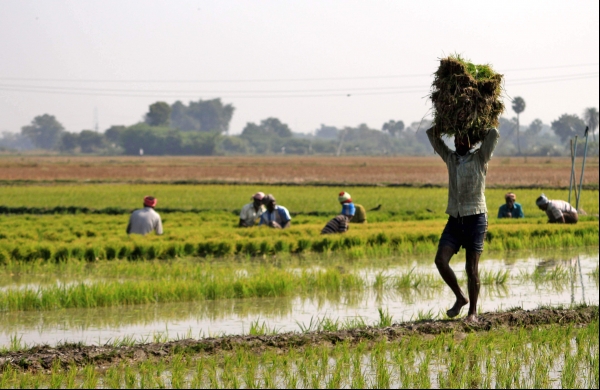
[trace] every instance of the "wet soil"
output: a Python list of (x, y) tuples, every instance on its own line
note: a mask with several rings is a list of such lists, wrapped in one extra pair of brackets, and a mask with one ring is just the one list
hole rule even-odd
[(340, 342), (357, 343), (363, 341), (385, 339), (392, 340), (414, 335), (434, 335), (444, 333), (454, 333), (458, 335), (476, 331), (488, 331), (493, 329), (531, 327), (556, 324), (584, 325), (598, 320), (598, 306), (589, 306), (573, 309), (549, 309), (525, 310), (517, 309), (504, 312), (485, 313), (479, 316), (478, 322), (467, 322), (463, 319), (457, 320), (428, 320), (395, 324), (389, 327), (379, 328), (371, 327), (330, 332), (287, 333), (264, 336), (228, 336), (215, 338), (187, 339), (161, 343), (151, 343), (117, 347), (108, 345), (100, 346), (87, 346), (79, 344), (67, 344), (55, 347), (47, 346), (37, 346), (24, 351), (0, 353), (0, 371), (9, 366), (19, 370), (32, 371), (48, 371), (57, 360), (64, 367), (72, 365), (81, 366), (89, 364), (105, 367), (124, 361), (131, 362), (164, 357), (177, 353), (196, 354), (216, 354), (238, 348), (245, 348), (259, 353), (268, 349), (284, 350), (312, 345), (333, 345)]

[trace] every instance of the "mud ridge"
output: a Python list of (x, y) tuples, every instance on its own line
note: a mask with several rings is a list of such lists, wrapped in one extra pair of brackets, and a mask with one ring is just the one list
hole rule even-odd
[(334, 345), (340, 342), (356, 343), (367, 340), (377, 340), (382, 338), (393, 340), (412, 335), (435, 335), (443, 333), (451, 333), (480, 332), (503, 328), (507, 329), (558, 324), (584, 325), (598, 320), (599, 314), (598, 306), (586, 306), (573, 309), (543, 308), (529, 311), (518, 309), (501, 312), (485, 313), (479, 316), (479, 323), (470, 323), (463, 320), (428, 320), (395, 324), (389, 327), (379, 328), (371, 327), (330, 332), (286, 333), (264, 336), (230, 336), (199, 339), (187, 339), (161, 343), (151, 343), (117, 347), (109, 345), (98, 346), (77, 344), (67, 344), (54, 347), (48, 346), (38, 346), (22, 351), (0, 353), (0, 372), (9, 366), (18, 370), (31, 371), (48, 371), (56, 361), (64, 367), (92, 364), (105, 367), (124, 361), (131, 362), (170, 356), (175, 353), (198, 354), (216, 354), (238, 348), (245, 348), (259, 353), (267, 349), (286, 350), (290, 348), (300, 348), (310, 345)]

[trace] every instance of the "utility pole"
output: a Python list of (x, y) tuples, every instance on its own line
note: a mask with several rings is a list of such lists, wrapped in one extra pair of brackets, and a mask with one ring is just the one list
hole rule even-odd
[(96, 106), (94, 109), (94, 131), (98, 133), (99, 131), (99, 125), (98, 114), (98, 110)]

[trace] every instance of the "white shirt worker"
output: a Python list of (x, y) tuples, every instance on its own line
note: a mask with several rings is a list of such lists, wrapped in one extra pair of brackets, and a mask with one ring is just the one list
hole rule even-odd
[(151, 207), (144, 207), (144, 208), (136, 210), (131, 214), (127, 230), (127, 234), (136, 234), (145, 235), (153, 231), (155, 231), (157, 235), (163, 234), (163, 229), (160, 215)]
[(573, 213), (577, 214), (576, 210), (568, 202), (561, 200), (549, 200), (547, 208), (546, 213), (548, 217), (552, 220), (560, 220), (563, 216), (563, 214), (568, 213)]
[(247, 226), (253, 226), (261, 216), (266, 210), (265, 206), (261, 205), (257, 212), (255, 208), (253, 202), (244, 205), (240, 213), (240, 219), (244, 221)]

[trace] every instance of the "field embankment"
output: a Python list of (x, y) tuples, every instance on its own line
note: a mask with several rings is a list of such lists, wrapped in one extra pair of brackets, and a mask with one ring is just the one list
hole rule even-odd
[(228, 336), (195, 340), (186, 339), (162, 343), (137, 344), (120, 346), (110, 345), (97, 346), (93, 345), (67, 344), (55, 347), (45, 346), (38, 346), (22, 351), (12, 351), (0, 353), (0, 371), (10, 367), (21, 370), (48, 370), (57, 364), (61, 367), (94, 365), (103, 367), (129, 361), (133, 362), (177, 354), (216, 354), (239, 349), (264, 353), (266, 349), (281, 351), (311, 346), (332, 346), (343, 343), (357, 344), (363, 341), (374, 342), (381, 340), (391, 341), (416, 336), (426, 337), (431, 335), (450, 334), (458, 334), (499, 330), (515, 330), (536, 328), (541, 326), (558, 324), (562, 326), (581, 327), (598, 321), (598, 306), (583, 306), (572, 309), (554, 308), (544, 308), (528, 311), (514, 309), (506, 312), (486, 313), (479, 315), (479, 323), (472, 323), (461, 320), (428, 320), (396, 324), (385, 327), (370, 327), (333, 331), (325, 331), (301, 333), (290, 333), (267, 335)]

